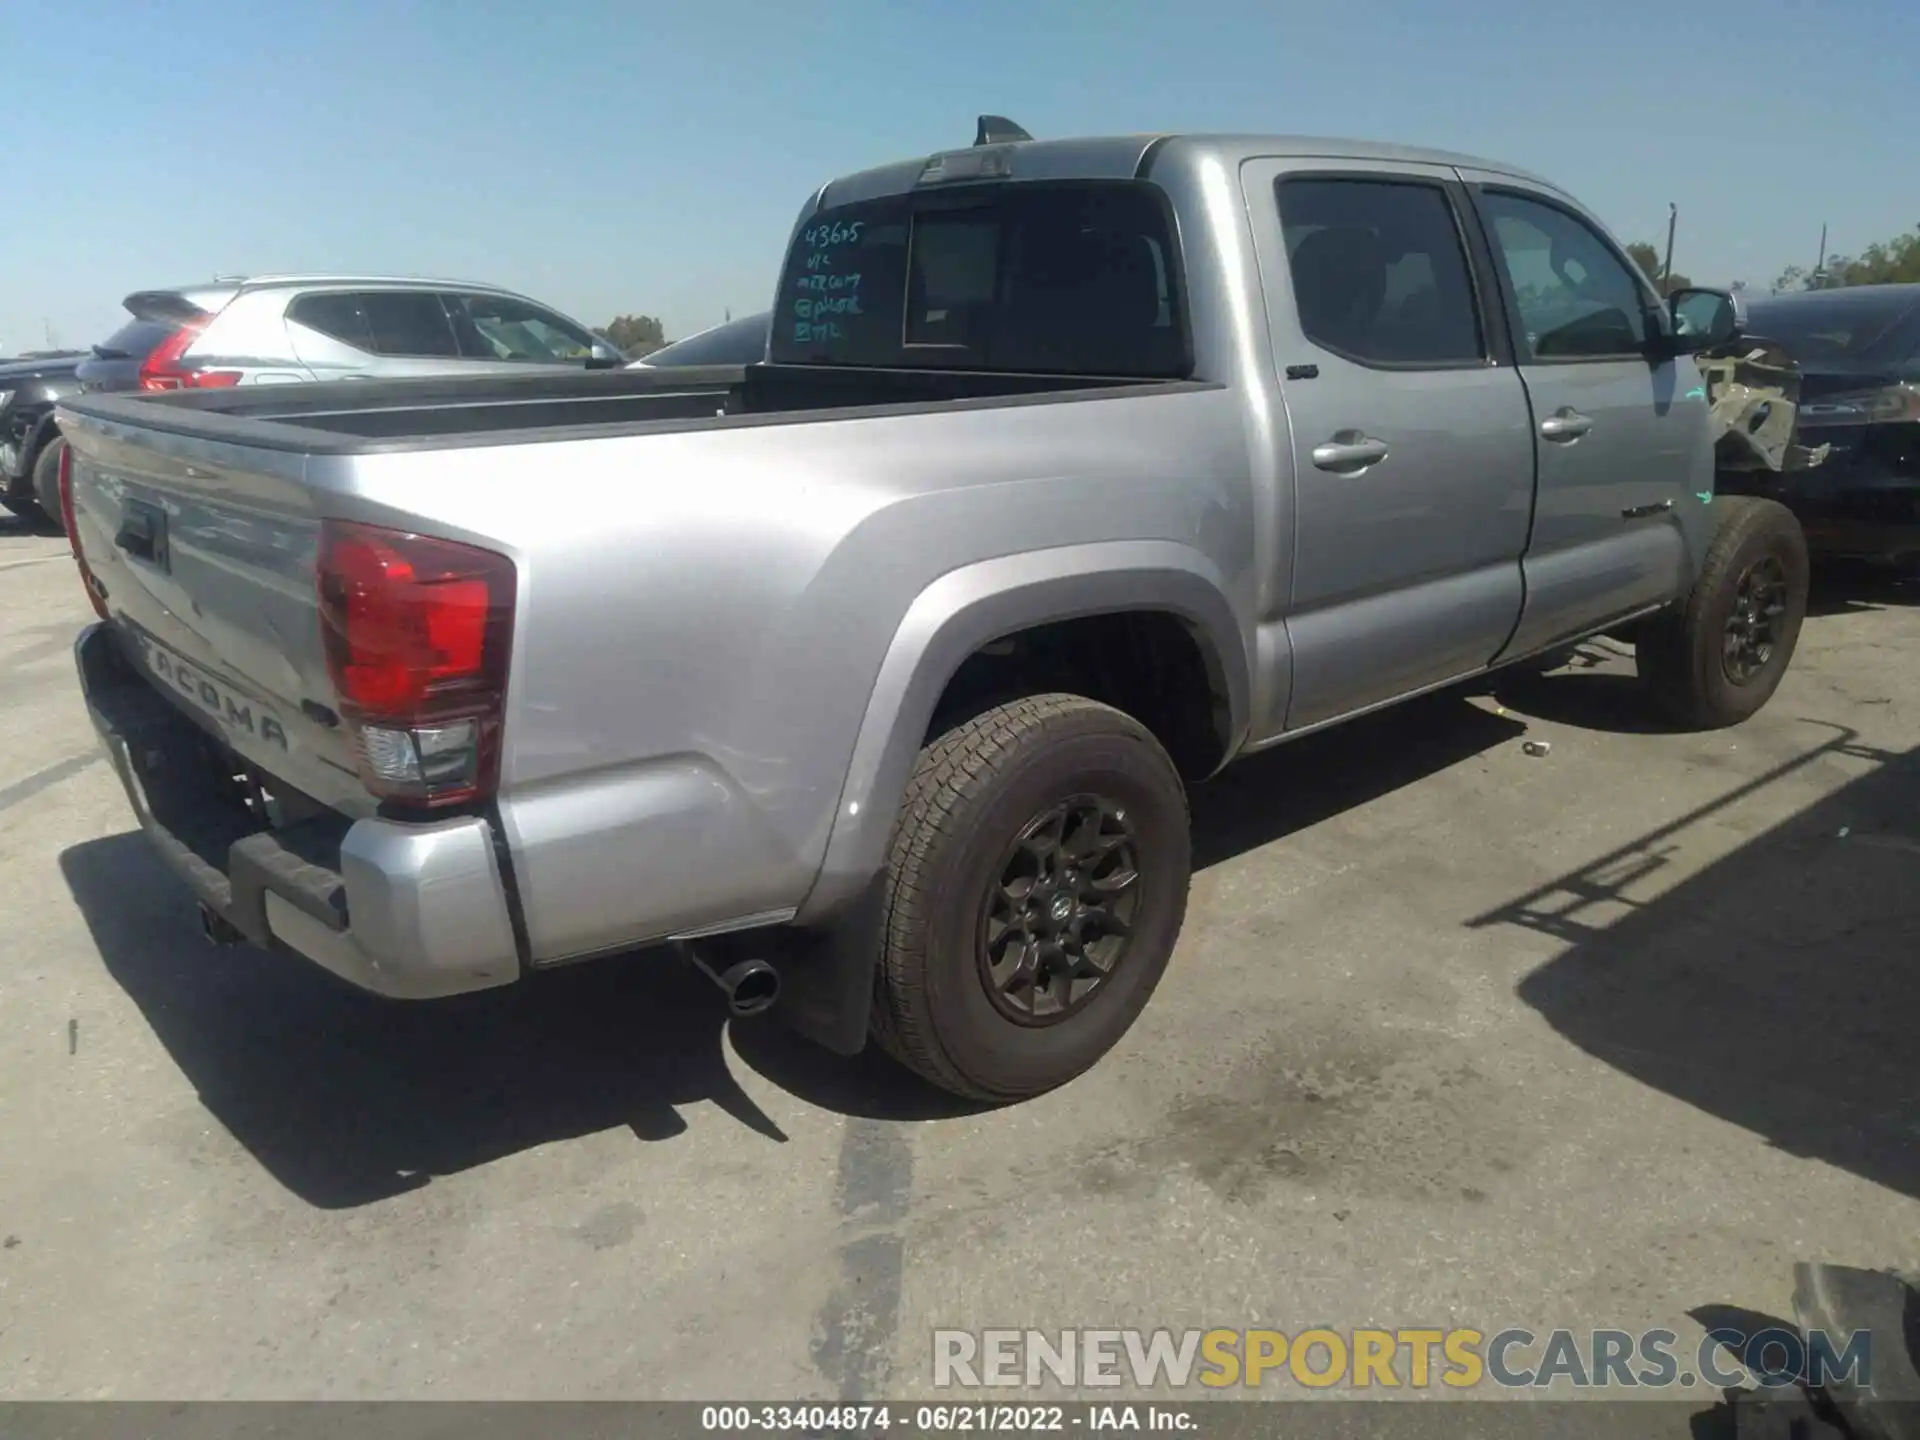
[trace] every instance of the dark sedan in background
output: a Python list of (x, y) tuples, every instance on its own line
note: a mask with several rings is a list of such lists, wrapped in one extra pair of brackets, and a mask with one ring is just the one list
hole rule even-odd
[(78, 389), (76, 371), (86, 352), (56, 352), (0, 362), (0, 504), (19, 514), (60, 523), (56, 479), (61, 442), (52, 417), (57, 401)]
[(1797, 373), (1797, 394), (1785, 462), (1779, 467), (1722, 465), (1720, 489), (1775, 497), (1797, 513), (1815, 556), (1920, 563), (1920, 283), (1809, 291), (1749, 300), (1741, 345), (1763, 346), (1790, 360)]
[(671, 343), (632, 363), (628, 368), (673, 368), (710, 365), (743, 365), (765, 361), (770, 331), (770, 312), (762, 312), (718, 325)]

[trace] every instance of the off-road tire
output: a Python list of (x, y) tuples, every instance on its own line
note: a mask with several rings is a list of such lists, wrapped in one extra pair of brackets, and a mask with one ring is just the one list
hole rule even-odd
[[(1014, 1101), (1056, 1088), (1089, 1069), (1130, 1029), (1164, 972), (1184, 919), (1192, 868), (1185, 790), (1175, 767), (1153, 735), (1129, 715), (1081, 696), (1051, 692), (998, 704), (937, 735), (920, 753), (892, 836), (886, 882), (882, 951), (877, 968), (872, 1033), (881, 1048), (931, 1083), (956, 1095), (992, 1102)], [(1034, 1027), (1006, 1017), (991, 998), (979, 957), (983, 906), (1015, 839), (1035, 817), (1075, 795), (1106, 794), (1123, 805), (1132, 834), (1140, 892), (1125, 950), (1079, 1009), (1052, 1024)]]
[[(1810, 570), (1806, 540), (1796, 517), (1777, 502), (1747, 496), (1721, 496), (1714, 501), (1719, 521), (1698, 579), (1686, 600), (1646, 621), (1636, 644), (1637, 671), (1657, 703), (1678, 723), (1690, 729), (1709, 730), (1740, 724), (1761, 709), (1775, 692), (1790, 663), (1806, 611)], [(1784, 606), (1765, 666), (1743, 683), (1733, 679), (1724, 660), (1728, 626), (1742, 579), (1755, 565), (1770, 558), (1778, 564), (1785, 577)]]
[(47, 441), (36, 457), (32, 469), (32, 500), (38, 508), (40, 520), (57, 533), (65, 534), (64, 516), (59, 494), (58, 474), (61, 456), (67, 445), (64, 437), (56, 435)]

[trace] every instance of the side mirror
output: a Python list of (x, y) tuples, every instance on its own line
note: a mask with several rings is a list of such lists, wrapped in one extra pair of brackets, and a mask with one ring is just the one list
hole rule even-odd
[(1695, 354), (1724, 347), (1745, 335), (1747, 319), (1745, 301), (1734, 291), (1702, 287), (1687, 287), (1670, 293), (1667, 304), (1673, 323), (1675, 347), (1680, 354)]

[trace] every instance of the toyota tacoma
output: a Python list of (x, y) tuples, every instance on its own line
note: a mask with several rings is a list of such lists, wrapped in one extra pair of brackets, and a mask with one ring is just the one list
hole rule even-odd
[(1661, 300), (1604, 227), (1557, 185), (1497, 162), (1390, 145), (1287, 137), (1149, 135), (1043, 142), (987, 116), (973, 145), (832, 180), (806, 200), (784, 252), (766, 361), (745, 366), (337, 384), (65, 400), (63, 498), (81, 578), (98, 616), (75, 650), (88, 708), (144, 830), (198, 899), (211, 936), (296, 952), (373, 992), (414, 999), (478, 990), (600, 955), (687, 953), (747, 1012), (765, 1008), (842, 1054), (876, 1041), (938, 1087), (999, 1102), (1047, 1091), (1092, 1067), (1142, 1013), (1180, 936), (1190, 881), (1187, 787), (1241, 756), (1606, 631), (1632, 635), (1650, 695), (1685, 726), (1731, 726), (1765, 704), (1789, 663), (1806, 603), (1807, 551), (1792, 515), (1764, 498), (1714, 496), (1714, 431), (1694, 352), (1735, 338), (1731, 297), (1695, 289)]

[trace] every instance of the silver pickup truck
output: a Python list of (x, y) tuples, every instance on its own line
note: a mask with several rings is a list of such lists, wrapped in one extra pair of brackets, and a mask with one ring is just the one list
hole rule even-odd
[(1084, 1072), (1130, 1027), (1164, 973), (1183, 922), (1191, 867), (1185, 787), (1245, 754), (1604, 631), (1632, 637), (1651, 694), (1685, 725), (1732, 725), (1764, 705), (1788, 664), (1806, 603), (1805, 543), (1780, 506), (1713, 495), (1713, 434), (1693, 352), (1738, 337), (1735, 297), (1704, 289), (1661, 300), (1596, 220), (1551, 183), (1489, 161), (1382, 145), (1276, 137), (1132, 136), (1043, 143), (990, 120), (974, 145), (833, 180), (806, 202), (785, 253), (767, 362), (745, 367), (327, 385), (66, 401), (64, 501), (81, 576), (100, 619), (76, 644), (86, 702), (144, 829), (198, 898), (210, 936), (293, 951), (376, 993), (418, 999), (501, 985), (596, 955), (684, 953), (722, 984), (737, 1014), (766, 1009), (843, 1054), (876, 1040), (936, 1086), (997, 1101), (1035, 1094)]

